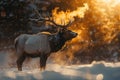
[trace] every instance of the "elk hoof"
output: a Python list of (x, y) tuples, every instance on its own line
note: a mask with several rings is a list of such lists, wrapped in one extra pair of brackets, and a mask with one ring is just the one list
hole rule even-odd
[(22, 68), (18, 68), (18, 71), (22, 71)]

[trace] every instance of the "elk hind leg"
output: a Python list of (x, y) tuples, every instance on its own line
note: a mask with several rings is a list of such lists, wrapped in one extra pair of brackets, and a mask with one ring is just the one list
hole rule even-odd
[(22, 55), (18, 57), (17, 61), (17, 65), (18, 71), (22, 71), (22, 66), (24, 59), (25, 61), (26, 56), (22, 54)]

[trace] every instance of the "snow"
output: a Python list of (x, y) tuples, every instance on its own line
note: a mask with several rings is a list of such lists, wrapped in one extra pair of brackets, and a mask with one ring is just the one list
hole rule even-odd
[(37, 68), (29, 69), (31, 68), (23, 67), (23, 71), (17, 71), (17, 68), (16, 67), (3, 69), (4, 70), (0, 70), (0, 80), (119, 80), (120, 78), (120, 63), (108, 63), (101, 61), (103, 62), (95, 62), (91, 64), (87, 65), (77, 65), (67, 66), (63, 66), (56, 64), (51, 64), (53, 63), (47, 64), (47, 67), (45, 71), (41, 71)]
[(31, 60), (25, 61), (23, 65), (23, 71), (18, 71), (15, 63), (16, 59), (13, 53), (11, 55), (12, 51), (4, 52), (6, 51), (1, 51), (0, 54), (0, 80), (120, 80), (120, 62), (118, 62), (114, 63), (101, 61), (97, 62), (95, 61), (90, 64), (81, 65), (83, 64), (75, 65), (68, 65), (70, 66), (65, 65), (61, 65), (53, 63), (48, 60), (47, 63), (46, 70), (44, 71), (40, 71), (39, 66), (39, 58), (35, 58)]

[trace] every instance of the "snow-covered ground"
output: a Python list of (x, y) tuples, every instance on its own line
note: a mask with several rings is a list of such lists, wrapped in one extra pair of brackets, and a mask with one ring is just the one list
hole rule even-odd
[(4, 68), (0, 70), (0, 80), (120, 80), (120, 63), (111, 63), (99, 62), (95, 62), (89, 65), (78, 65), (66, 66), (62, 66), (55, 64), (47, 64), (47, 67), (45, 71), (40, 71), (38, 68), (34, 69), (36, 68), (31, 69), (27, 68), (24, 67), (22, 72), (18, 71), (17, 72), (17, 68), (12, 68), (4, 69)]
[(0, 52), (0, 80), (120, 80), (120, 62), (116, 63), (108, 63), (103, 61), (99, 62), (95, 62), (95, 60), (92, 64), (84, 65), (74, 65), (68, 66), (62, 65), (62, 66), (57, 64), (51, 63), (50, 63), (48, 59), (47, 63), (47, 66), (45, 71), (40, 71), (37, 64), (39, 64), (39, 58), (37, 59), (33, 59), (28, 62), (24, 62), (23, 66), (23, 70), (22, 72), (18, 71), (14, 63), (15, 63), (15, 59), (13, 55), (9, 52), (10, 53), (6, 52), (2, 51), (4, 52)]

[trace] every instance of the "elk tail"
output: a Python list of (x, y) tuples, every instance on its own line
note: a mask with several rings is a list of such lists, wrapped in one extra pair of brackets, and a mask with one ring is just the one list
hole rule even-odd
[(16, 38), (14, 42), (15, 48), (17, 50), (18, 38)]

